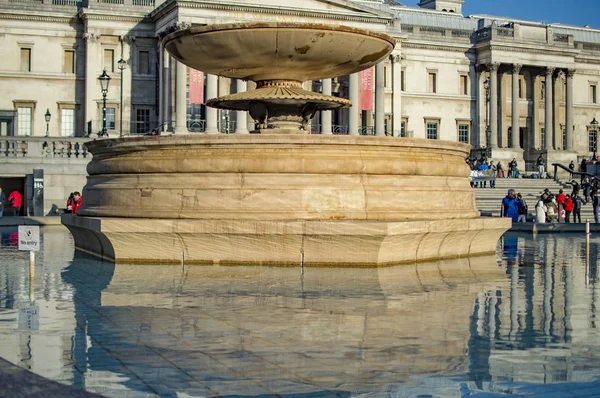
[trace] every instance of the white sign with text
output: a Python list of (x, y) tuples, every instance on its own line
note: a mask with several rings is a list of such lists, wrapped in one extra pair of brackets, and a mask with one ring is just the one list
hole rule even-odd
[(18, 246), (19, 250), (28, 251), (39, 251), (40, 244), (39, 231), (39, 226), (33, 226), (23, 225), (18, 227), (18, 240), (19, 244)]

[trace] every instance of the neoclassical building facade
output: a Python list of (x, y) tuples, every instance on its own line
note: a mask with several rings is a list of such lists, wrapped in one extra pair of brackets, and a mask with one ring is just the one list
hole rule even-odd
[[(551, 161), (566, 162), (592, 156), (596, 150), (597, 131), (592, 121), (600, 118), (597, 89), (600, 78), (600, 30), (556, 24), (545, 24), (482, 15), (462, 16), (463, 0), (421, 0), (418, 7), (408, 7), (391, 0), (304, 0), (293, 2), (278, 0), (166, 0), (0, 0), (0, 42), (5, 55), (0, 62), (0, 129), (1, 136), (81, 137), (101, 131), (105, 125), (110, 136), (148, 134), (153, 128), (164, 133), (247, 133), (253, 129), (253, 121), (243, 112), (219, 111), (191, 102), (192, 92), (200, 83), (203, 100), (247, 89), (248, 83), (191, 71), (171, 57), (161, 46), (164, 35), (187, 26), (241, 22), (303, 22), (346, 25), (386, 33), (398, 41), (390, 58), (368, 73), (305, 83), (305, 88), (354, 100), (353, 108), (318, 114), (310, 125), (313, 134), (372, 134), (469, 142), (475, 148), (491, 148), (493, 158), (503, 160), (515, 158), (531, 166), (540, 153), (546, 153)], [(105, 69), (111, 80), (104, 96), (98, 78)]]

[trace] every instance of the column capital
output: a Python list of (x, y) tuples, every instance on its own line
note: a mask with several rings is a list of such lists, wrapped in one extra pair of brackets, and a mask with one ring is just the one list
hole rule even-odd
[(572, 78), (575, 75), (576, 71), (575, 69), (567, 69), (567, 70), (566, 74), (568, 78)]
[(82, 37), (85, 41), (90, 42), (97, 42), (99, 39), (101, 35), (99, 33), (87, 32), (85, 33), (84, 33)]
[(489, 63), (491, 64), (486, 64), (487, 69), (491, 72), (497, 72), (500, 66), (500, 63)]
[(513, 73), (518, 74), (521, 70), (523, 65), (521, 64), (513, 64)]
[(391, 54), (390, 57), (390, 61), (393, 63), (400, 63), (402, 59), (402, 56), (399, 54)]
[(554, 74), (554, 73), (556, 69), (556, 67), (554, 67), (550, 66), (552, 67), (547, 67), (546, 70), (546, 75), (548, 76)]

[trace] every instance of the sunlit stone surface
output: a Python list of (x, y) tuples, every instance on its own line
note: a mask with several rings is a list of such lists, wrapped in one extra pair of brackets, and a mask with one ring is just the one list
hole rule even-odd
[(590, 263), (585, 263), (585, 239), (561, 235), (528, 239), (504, 236), (495, 255), (375, 269), (308, 269), (268, 267), (190, 267), (143, 265), (116, 265), (74, 256), (73, 243), (65, 229), (43, 229), (43, 245), (38, 257), (33, 301), (39, 308), (39, 330), (19, 328), (20, 311), (31, 304), (28, 276), (28, 254), (16, 251), (10, 236), (17, 230), (1, 229), (0, 259), (0, 357), (48, 378), (111, 397), (174, 396), (277, 396), (298, 395), (378, 397), (401, 396), (487, 396), (491, 393), (544, 396), (597, 396), (600, 386), (599, 334), (595, 322), (599, 302), (598, 263), (600, 240), (594, 236), (590, 246)]
[[(310, 98), (312, 94), (287, 90), (292, 86), (298, 89), (303, 81), (355, 73), (381, 62), (397, 43), (388, 35), (342, 26), (310, 24), (262, 23), (194, 27), (170, 34), (164, 40), (164, 47), (181, 63), (212, 74), (257, 81), (259, 90), (208, 101), (207, 105), (225, 109), (247, 110), (260, 127), (260, 135), (183, 135), (101, 140), (85, 144), (94, 157), (88, 167), (89, 179), (83, 191), (84, 202), (77, 216), (63, 216), (63, 222), (73, 233), (77, 249), (116, 262), (187, 262), (215, 264), (334, 265), (373, 266), (493, 253), (498, 237), (512, 225), (509, 219), (480, 219), (468, 180), (469, 170), (464, 161), (471, 147), (463, 144), (433, 140), (382, 137), (307, 135), (305, 127), (316, 111), (348, 103), (334, 99)], [(274, 97), (263, 92), (274, 88)]]

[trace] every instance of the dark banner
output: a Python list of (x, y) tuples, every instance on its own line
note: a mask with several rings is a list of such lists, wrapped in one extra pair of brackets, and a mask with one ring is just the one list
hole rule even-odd
[(33, 216), (44, 216), (44, 169), (33, 169), (33, 196), (32, 200), (33, 208)]

